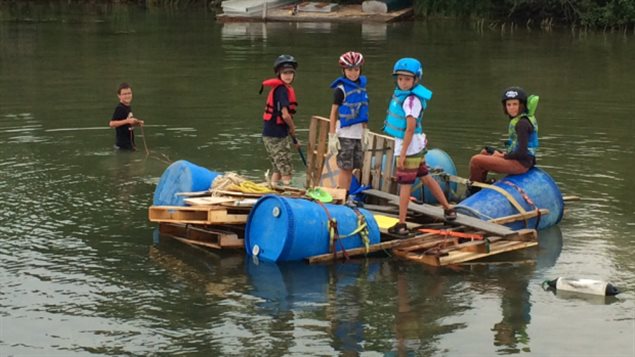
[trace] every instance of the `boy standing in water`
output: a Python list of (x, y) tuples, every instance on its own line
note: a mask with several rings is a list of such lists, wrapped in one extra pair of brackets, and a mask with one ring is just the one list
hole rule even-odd
[(368, 96), (366, 90), (367, 78), (361, 74), (364, 59), (361, 53), (350, 51), (340, 56), (339, 64), (342, 69), (342, 75), (329, 86), (334, 89), (334, 100), (331, 108), (328, 147), (328, 155), (337, 155), (337, 164), (340, 169), (340, 173), (338, 177), (338, 187), (349, 190), (352, 180), (353, 170), (362, 168), (363, 152), (368, 144), (368, 132), (367, 123), (369, 118), (368, 111)]
[(389, 229), (389, 233), (402, 236), (409, 236), (409, 231), (406, 224), (407, 209), (410, 201), (411, 187), (417, 177), (421, 178), (422, 183), (428, 187), (433, 195), (444, 208), (444, 216), (446, 220), (456, 220), (456, 213), (454, 208), (450, 207), (438, 183), (428, 174), (428, 170), (425, 164), (425, 157), (427, 140), (422, 128), (423, 112), (427, 106), (427, 102), (431, 99), (432, 93), (429, 89), (418, 83), (422, 76), (422, 64), (414, 58), (402, 58), (395, 63), (393, 70), (393, 76), (397, 83), (388, 110), (388, 114), (384, 123), (384, 132), (395, 138), (395, 155), (399, 155), (397, 159), (397, 181), (400, 185), (399, 222)]
[(116, 129), (116, 138), (115, 149), (134, 150), (136, 149), (134, 138), (134, 126), (143, 126), (144, 122), (135, 118), (134, 117), (130, 106), (132, 99), (132, 89), (128, 83), (121, 83), (118, 88), (117, 94), (119, 99), (119, 103), (117, 106), (109, 123), (109, 127)]
[(291, 138), (295, 138), (296, 127), (293, 118), (297, 104), (295, 92), (292, 86), (298, 64), (294, 57), (289, 55), (280, 55), (274, 62), (273, 68), (277, 77), (263, 81), (261, 91), (265, 86), (270, 87), (263, 116), (264, 124), (262, 135), (265, 148), (269, 157), (273, 171), (271, 183), (275, 185), (281, 180), (283, 185), (290, 185), (293, 170), (292, 159), (292, 144), (299, 148), (299, 143), (293, 144)]

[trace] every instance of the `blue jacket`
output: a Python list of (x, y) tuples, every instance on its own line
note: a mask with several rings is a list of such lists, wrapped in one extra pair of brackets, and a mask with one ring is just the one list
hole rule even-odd
[(361, 74), (358, 81), (354, 82), (343, 76), (338, 78), (330, 84), (330, 88), (341, 88), (344, 93), (344, 100), (338, 111), (340, 123), (340, 127), (345, 127), (360, 123), (368, 122), (368, 96), (366, 90), (367, 78)]
[(403, 108), (403, 104), (407, 97), (414, 94), (421, 102), (422, 106), (422, 110), (418, 118), (415, 130), (415, 134), (419, 134), (423, 132), (422, 123), (423, 112), (427, 106), (427, 101), (431, 99), (432, 93), (430, 90), (420, 84), (418, 84), (411, 90), (406, 91), (395, 88), (387, 113), (383, 129), (384, 133), (403, 140), (407, 126), (407, 119)]

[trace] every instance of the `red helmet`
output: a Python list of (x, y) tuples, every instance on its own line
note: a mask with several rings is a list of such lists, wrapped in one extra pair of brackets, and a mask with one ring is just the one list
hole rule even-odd
[(339, 65), (343, 68), (348, 68), (361, 67), (364, 63), (364, 58), (362, 54), (358, 52), (350, 51), (341, 55), (339, 59)]

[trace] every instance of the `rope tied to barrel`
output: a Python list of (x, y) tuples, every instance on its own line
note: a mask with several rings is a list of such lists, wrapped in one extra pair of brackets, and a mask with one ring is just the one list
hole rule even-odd
[(327, 229), (329, 237), (329, 244), (330, 250), (333, 254), (334, 261), (337, 257), (337, 253), (336, 244), (339, 243), (344, 256), (347, 261), (349, 258), (348, 254), (342, 242), (341, 242), (338, 228), (336, 219), (332, 217), (327, 207), (319, 200), (311, 199), (320, 205), (324, 210), (327, 216)]
[[(508, 181), (502, 181), (506, 184), (512, 187), (518, 191), (521, 196), (532, 208), (532, 209), (536, 211), (537, 215), (536, 223), (534, 229), (538, 229), (539, 224), (541, 219), (541, 214), (540, 210), (531, 199), (527, 193), (520, 187), (512, 182)], [(526, 227), (528, 226), (528, 221), (529, 220), (525, 219)]]

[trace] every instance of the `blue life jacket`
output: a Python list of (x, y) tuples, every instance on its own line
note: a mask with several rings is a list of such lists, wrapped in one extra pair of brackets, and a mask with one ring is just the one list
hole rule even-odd
[(356, 82), (351, 81), (344, 76), (341, 76), (331, 83), (330, 88), (340, 88), (344, 94), (344, 100), (338, 111), (340, 123), (340, 127), (345, 127), (360, 123), (368, 122), (369, 115), (368, 114), (368, 96), (366, 90), (367, 78), (362, 74)]
[(412, 90), (401, 90), (397, 87), (394, 91), (387, 113), (383, 129), (384, 133), (403, 140), (407, 126), (407, 119), (403, 108), (403, 104), (407, 97), (414, 95), (421, 101), (422, 107), (421, 113), (417, 119), (415, 130), (415, 134), (419, 134), (423, 132), (422, 127), (422, 122), (423, 112), (427, 106), (427, 101), (431, 99), (432, 95), (432, 92), (421, 84), (417, 84)]

